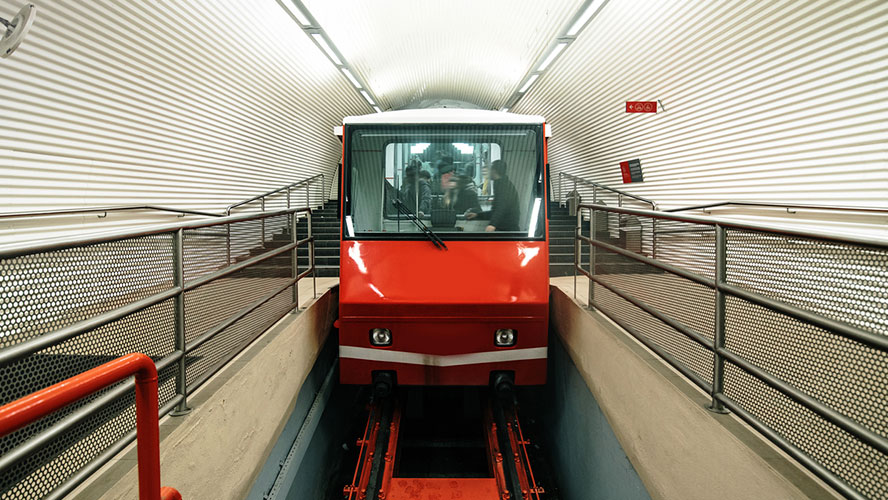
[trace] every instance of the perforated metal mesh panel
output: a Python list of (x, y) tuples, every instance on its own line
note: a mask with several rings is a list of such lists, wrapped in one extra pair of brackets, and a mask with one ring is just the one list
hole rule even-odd
[[(138, 238), (6, 259), (0, 263), (0, 306), (3, 334), (0, 338), (0, 346), (8, 347), (93, 317), (167, 289), (172, 285), (172, 240), (170, 235), (153, 235)], [(130, 352), (142, 352), (157, 360), (173, 352), (172, 301), (168, 300), (0, 367), (0, 404), (4, 404), (88, 370)], [(0, 498), (39, 498), (49, 493), (64, 480), (133, 428), (134, 420), (123, 414), (131, 412), (132, 395), (117, 399), (1, 474)], [(106, 389), (0, 439), (0, 457), (31, 437), (52, 427), (76, 411), (88, 405), (110, 390)], [(174, 396), (174, 382), (166, 371), (160, 380), (159, 397), (162, 404)]]
[[(171, 289), (174, 282), (174, 233), (167, 233), (0, 260), (0, 349), (7, 348)], [(294, 275), (291, 251), (287, 251), (184, 293), (186, 345), (237, 316), (243, 316), (185, 357), (187, 385), (190, 391), (294, 307), (292, 286), (287, 286)], [(0, 474), (1, 499), (40, 498), (71, 486), (69, 478), (122, 439), (130, 437), (136, 425), (132, 389), (98, 407), (97, 400), (132, 381), (126, 381), (96, 393), (0, 439), (0, 457), (76, 415), (88, 410), (87, 416), (36, 451), (13, 463)], [(169, 299), (0, 366), (0, 404), (12, 401), (131, 352), (144, 352), (157, 362), (176, 351), (175, 298)], [(229, 224), (184, 230), (182, 264), (186, 283), (290, 243), (289, 214)], [(159, 371), (159, 403), (161, 407), (176, 397), (177, 362)], [(262, 305), (243, 315), (245, 309), (263, 301)]]
[[(727, 229), (725, 241), (726, 283), (810, 313), (853, 326), (876, 335), (888, 335), (888, 249), (763, 231)], [(729, 294), (725, 304), (725, 348), (769, 374), (883, 437), (888, 437), (888, 353)], [(709, 350), (597, 283), (593, 288), (594, 303), (617, 321), (628, 325), (706, 381), (712, 383), (715, 316), (715, 290), (602, 248), (596, 248), (595, 273), (598, 279), (703, 335), (712, 343)], [(729, 361), (725, 365), (724, 394), (758, 420), (824, 466), (835, 476), (868, 498), (888, 498), (888, 457)], [(712, 280), (716, 279), (716, 226), (659, 219), (656, 226), (656, 259)], [(625, 233), (625, 217), (598, 208), (596, 239), (643, 255), (643, 246), (634, 248)]]
[(634, 305), (618, 296), (600, 285), (594, 284), (595, 301), (604, 310), (643, 334), (648, 339), (653, 342), (702, 379), (708, 384), (712, 384), (712, 377), (713, 357), (712, 353), (674, 329), (666, 325)]
[(728, 282), (816, 313), (828, 318), (842, 321), (874, 333), (888, 336), (888, 251), (883, 249), (742, 230), (728, 230)]

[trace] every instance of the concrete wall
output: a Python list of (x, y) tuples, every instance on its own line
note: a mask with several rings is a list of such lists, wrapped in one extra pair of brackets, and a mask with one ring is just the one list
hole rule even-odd
[[(235, 360), (193, 398), (194, 411), (185, 417), (167, 418), (161, 425), (161, 443), (162, 485), (175, 487), (187, 499), (241, 499), (246, 497), (293, 410), (304, 382), (312, 369), (337, 314), (338, 294), (335, 289), (327, 292), (307, 309), (287, 317), (267, 333), (240, 358)], [(126, 456), (74, 496), (79, 499), (137, 499), (137, 476), (133, 461)]]
[[(730, 415), (717, 415), (705, 409), (709, 398), (603, 317), (580, 306), (561, 290), (552, 287), (552, 319), (558, 335), (652, 499), (708, 500), (715, 497), (730, 499), (840, 498)], [(601, 431), (593, 427), (590, 432)]]

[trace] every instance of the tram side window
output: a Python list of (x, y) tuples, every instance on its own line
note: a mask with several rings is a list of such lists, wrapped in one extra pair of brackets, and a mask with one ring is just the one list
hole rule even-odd
[(525, 126), (424, 126), (411, 127), (363, 127), (352, 132), (349, 157), (351, 177), (349, 181), (351, 218), (355, 235), (370, 234), (376, 237), (416, 234), (422, 230), (410, 219), (417, 219), (443, 236), (482, 238), (491, 233), (501, 236), (535, 237), (540, 235), (543, 191), (540, 187), (540, 139), (537, 129)]

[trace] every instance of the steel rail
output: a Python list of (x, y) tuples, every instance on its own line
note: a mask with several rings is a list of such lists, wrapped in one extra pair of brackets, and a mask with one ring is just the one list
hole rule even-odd
[[(666, 271), (714, 289), (720, 290), (728, 294), (829, 331), (844, 337), (881, 350), (888, 350), (888, 337), (872, 333), (852, 325), (826, 317), (745, 289), (725, 283), (716, 284), (714, 280), (710, 280), (696, 274), (616, 246), (579, 235), (578, 239), (585, 242)], [(583, 272), (587, 277), (591, 277), (588, 273)]]
[(175, 297), (180, 293), (188, 291), (289, 251), (310, 239), (306, 238), (298, 242), (289, 244), (207, 275), (189, 281), (182, 287), (174, 287), (115, 309), (57, 330), (39, 336), (0, 350), (0, 366), (6, 365), (23, 357), (95, 329)]
[(140, 311), (174, 297), (181, 292), (181, 288), (174, 287), (93, 317), (72, 324), (62, 328), (27, 340), (0, 350), (0, 366), (4, 366), (21, 358), (106, 325), (129, 315)]
[(223, 214), (186, 209), (180, 209), (176, 208), (152, 205), (128, 205), (124, 206), (115, 206), (72, 208), (68, 208), (53, 210), (46, 210), (23, 212), (12, 212), (0, 213), (0, 218), (40, 217), (58, 215), (70, 215), (84, 213), (106, 212), (119, 211), (142, 210), (149, 210), (171, 212), (183, 215), (196, 215), (212, 217), (222, 217)]
[(158, 410), (158, 378), (155, 363), (147, 356), (140, 353), (133, 353), (109, 362), (0, 407), (0, 438), (70, 404), (128, 377), (135, 375), (137, 435), (140, 444), (137, 451), (138, 461), (139, 496), (141, 500), (154, 500), (161, 497)]
[(579, 235), (578, 239), (595, 246), (663, 270), (708, 287), (712, 289), (716, 288), (715, 280), (710, 279), (672, 265), (664, 263), (658, 260), (647, 257), (611, 244), (592, 239), (583, 235)]
[(669, 209), (662, 211), (672, 213), (684, 211), (701, 210), (726, 206), (747, 206), (763, 208), (776, 208), (810, 210), (839, 211), (864, 212), (868, 212), (888, 215), (888, 207), (863, 207), (807, 204), (783, 203), (777, 203), (729, 200), (720, 202), (684, 207)]
[(190, 341), (186, 346), (185, 352), (188, 353), (198, 348), (211, 339), (244, 317), (272, 299), (285, 291), (291, 286), (295, 285), (304, 275), (300, 275), (295, 278), (290, 278), (286, 284), (265, 297), (256, 301), (242, 309), (233, 316), (218, 324), (211, 329)]
[(600, 311), (612, 321), (628, 332), (635, 338), (649, 349), (659, 356), (690, 380), (707, 393), (711, 393), (711, 384), (705, 380), (670, 354), (664, 350), (657, 344), (649, 339), (640, 332), (600, 305), (600, 303), (594, 301), (590, 304)]
[[(226, 215), (230, 215), (231, 210), (244, 205), (266, 197), (275, 194), (286, 191), (288, 192), (292, 189), (304, 185), (309, 185), (317, 179), (320, 178), (322, 182), (322, 191), (324, 191), (326, 185), (325, 174), (321, 173), (305, 179), (280, 187), (228, 206), (225, 211)], [(326, 192), (322, 195), (326, 198)], [(308, 199), (305, 203), (309, 203)]]
[[(16, 462), (25, 458), (72, 428), (76, 425), (115, 400), (129, 393), (135, 386), (135, 381), (127, 380), (85, 405), (75, 410), (48, 428), (0, 456), (0, 475)], [(175, 351), (155, 363), (157, 373), (161, 371), (185, 354), (181, 351)]]
[[(888, 247), (888, 242), (851, 236), (799, 230), (774, 226), (687, 215), (593, 205), (585, 204), (578, 208), (588, 210), (593, 221), (597, 210), (614, 213), (700, 224), (710, 227), (716, 231), (716, 279), (711, 281), (682, 276), (715, 289), (718, 296), (731, 296), (793, 318), (801, 322), (881, 351), (888, 351), (888, 339), (844, 322), (832, 319), (764, 295), (727, 283), (725, 273), (727, 243), (726, 228), (756, 231), (761, 233), (804, 237), (816, 240), (855, 245), (882, 250)], [(684, 325), (594, 275), (594, 261), (589, 263), (591, 272), (586, 272), (575, 259), (575, 270), (590, 278), (590, 283), (597, 283), (710, 350), (717, 360), (729, 362), (785, 396), (816, 414), (825, 421), (848, 433), (861, 443), (883, 454), (888, 454), (888, 439), (856, 420), (847, 416), (820, 400), (730, 350), (716, 339), (712, 347), (705, 345), (702, 338), (694, 338)], [(593, 300), (591, 293), (589, 303), (652, 350), (693, 382), (711, 394), (713, 399), (712, 410), (717, 412), (725, 408), (732, 411), (831, 486), (849, 498), (860, 499), (865, 498), (842, 479), (746, 410), (741, 405), (724, 394), (724, 373), (719, 371), (718, 362), (713, 369), (713, 385), (709, 388), (702, 385), (698, 377), (659, 346)], [(677, 268), (615, 246), (576, 233), (575, 243), (586, 242), (593, 248), (599, 247), (680, 276), (689, 272), (676, 272)], [(720, 321), (717, 307), (715, 320), (717, 329)], [(578, 210), (578, 229), (581, 220)]]
[(732, 399), (719, 392), (716, 396), (724, 406), (764, 436), (805, 467), (847, 498), (854, 500), (870, 500), (864, 496), (810, 456), (746, 410)]
[(840, 413), (821, 401), (807, 394), (739, 355), (725, 348), (719, 348), (719, 353), (729, 361), (760, 380), (769, 386), (817, 414), (833, 424), (847, 432), (862, 442), (884, 454), (888, 454), (888, 439), (872, 431), (858, 422)]
[[(47, 495), (43, 500), (62, 500), (82, 483), (95, 473), (99, 471), (105, 464), (109, 462), (129, 445), (137, 439), (137, 429), (132, 429), (117, 441), (110, 445), (95, 458), (88, 463), (82, 468), (70, 476), (62, 483)], [(183, 397), (182, 395), (176, 395), (159, 409), (159, 418), (165, 416), (171, 412)], [(162, 497), (162, 500), (175, 500), (176, 497)]]
[(639, 300), (633, 296), (625, 292), (593, 275), (590, 279), (627, 301), (638, 307), (657, 319), (681, 333), (698, 344), (711, 352), (715, 352), (712, 343), (713, 340), (708, 338), (691, 328), (661, 312), (657, 309)]
[(561, 201), (562, 191), (561, 182), (561, 178), (565, 177), (576, 184), (592, 185), (596, 188), (615, 193), (650, 205), (655, 210), (659, 210), (659, 206), (655, 201), (624, 191), (615, 188), (582, 178), (563, 172), (559, 172), (559, 201)]
[(888, 239), (870, 238), (859, 236), (821, 231), (817, 232), (776, 225), (769, 225), (708, 216), (682, 215), (667, 212), (589, 204), (579, 204), (578, 209), (605, 211), (620, 214), (647, 217), (655, 219), (698, 224), (710, 226), (718, 225), (731, 229), (738, 229), (785, 236), (795, 236), (824, 241), (847, 243), (876, 248), (888, 248)]
[(188, 221), (165, 225), (151, 226), (147, 228), (129, 229), (87, 236), (67, 237), (62, 239), (39, 242), (18, 243), (0, 247), (0, 259), (9, 259), (32, 254), (86, 246), (166, 233), (173, 233), (180, 229), (185, 230), (224, 225), (253, 220), (261, 219), (295, 213), (311, 212), (311, 208), (296, 208), (258, 214), (248, 214), (229, 216), (208, 220)]

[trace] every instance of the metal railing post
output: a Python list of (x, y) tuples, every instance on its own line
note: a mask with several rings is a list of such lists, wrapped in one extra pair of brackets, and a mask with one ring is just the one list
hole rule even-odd
[(306, 194), (306, 202), (305, 207), (311, 207), (310, 202), (310, 182), (307, 182), (305, 186)]
[[(595, 274), (596, 246), (590, 243), (589, 258), (589, 276), (588, 284), (587, 307), (591, 309), (594, 299), (594, 282), (592, 278)], [(590, 209), (589, 232), (590, 240), (595, 240), (596, 231), (595, 222), (596, 216), (594, 208)]]
[(317, 207), (322, 208), (324, 203), (326, 202), (326, 198), (327, 194), (326, 189), (326, 176), (322, 172), (321, 177), (321, 188), (320, 205)]
[(559, 172), (558, 183), (558, 202), (560, 206), (563, 202), (564, 203), (562, 186), (564, 173), (563, 172)]
[(173, 238), (173, 278), (174, 286), (180, 288), (174, 299), (175, 349), (183, 353), (177, 361), (176, 384), (177, 393), (181, 396), (181, 400), (171, 414), (173, 416), (182, 416), (192, 412), (187, 403), (186, 353), (185, 305), (184, 288), (185, 279), (184, 274), (184, 229), (180, 228), (172, 234)]
[(657, 253), (657, 243), (656, 245), (657, 237), (657, 228), (658, 218), (652, 218), (652, 223), (651, 240), (652, 238), (651, 247), (651, 257), (656, 259)]
[[(266, 243), (266, 236), (265, 232), (266, 228), (266, 219), (262, 217), (261, 222), (261, 242), (264, 247)], [(260, 200), (260, 212), (264, 214), (266, 206), (264, 196)]]
[(718, 413), (728, 413), (722, 402), (717, 399), (717, 395), (724, 393), (724, 368), (725, 358), (718, 352), (725, 347), (726, 307), (726, 296), (719, 286), (726, 283), (726, 229), (722, 226), (716, 223), (715, 228), (716, 243), (715, 268), (715, 312), (714, 339), (713, 344), (714, 350), (713, 354), (712, 401), (708, 408), (712, 411)]
[(286, 195), (287, 205), (287, 209), (291, 209), (291, 186), (287, 185)]
[(574, 238), (574, 266), (573, 270), (574, 284), (574, 300), (577, 296), (577, 282), (578, 268), (580, 260), (580, 252), (581, 246), (579, 237), (581, 233), (581, 210), (577, 208), (576, 215), (576, 222)]
[[(290, 216), (290, 221), (291, 243), (295, 243), (298, 241), (297, 234), (297, 212), (293, 212)], [(294, 247), (291, 254), (292, 274), (292, 278), (295, 279), (299, 276), (298, 267), (298, 247)], [(299, 283), (297, 280), (293, 285), (293, 301), (298, 312), (299, 306), (299, 295), (298, 291)]]
[(592, 187), (593, 197), (593, 201), (592, 199), (593, 204), (597, 204), (597, 190), (595, 185), (593, 185)]
[(312, 271), (313, 291), (313, 298), (317, 298), (316, 280), (315, 259), (315, 242), (312, 235), (312, 212), (309, 210), (307, 220), (307, 236), (309, 239), (309, 249), (310, 253), (309, 258), (309, 264)]

